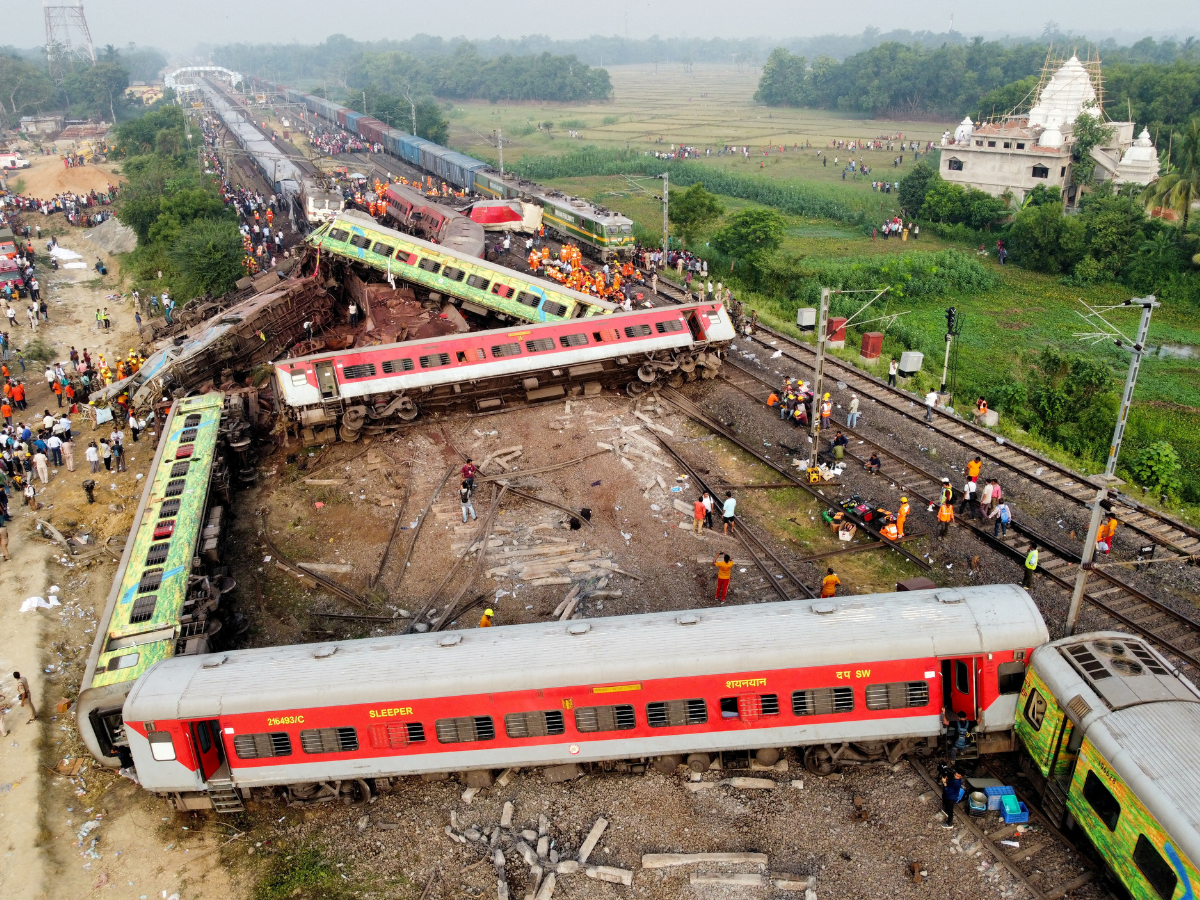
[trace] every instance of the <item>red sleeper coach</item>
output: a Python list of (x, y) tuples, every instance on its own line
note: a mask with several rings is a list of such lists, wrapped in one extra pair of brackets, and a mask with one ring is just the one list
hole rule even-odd
[(980, 751), (1011, 749), (1013, 717), (1027, 653), (1049, 637), (1029, 595), (1013, 585), (764, 604), (252, 650), (164, 661), (143, 676), (129, 696), (123, 713), (140, 782), (182, 808), (211, 807), (215, 791), (248, 798), (252, 790), (285, 787), (297, 799), (359, 780), (439, 772), (624, 760), (670, 769), (691, 756), (705, 762), (717, 751), (755, 751), (768, 760), (787, 747), (803, 747), (806, 766), (819, 771), (931, 749), (941, 729), (940, 710), (963, 711), (978, 725)]

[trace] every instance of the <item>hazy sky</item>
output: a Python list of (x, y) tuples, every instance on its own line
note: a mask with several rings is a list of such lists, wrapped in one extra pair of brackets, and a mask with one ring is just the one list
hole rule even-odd
[[(357, 39), (402, 38), (419, 32), (474, 38), (542, 33), (557, 38), (624, 33), (627, 15), (630, 37), (685, 35), (695, 37), (807, 36), (830, 33), (857, 34), (865, 28), (947, 31), (953, 13), (955, 30), (967, 33), (1038, 35), (1047, 19), (1054, 19), (1064, 31), (1091, 35), (1109, 33), (1200, 35), (1200, 3), (1195, 0), (1054, 0), (1007, 0), (1003, 3), (963, 3), (950, 0), (856, 0), (850, 3), (804, 0), (622, 0), (605, 4), (549, 3), (542, 0), (460, 0), (438, 5), (388, 0), (123, 0), (87, 0), (84, 4), (94, 43), (122, 45), (130, 41), (185, 53), (200, 43), (223, 43), (231, 41), (315, 43), (338, 31)], [(5, 4), (2, 43), (29, 48), (44, 43), (43, 4), (24, 0)], [(442, 13), (440, 20), (429, 16), (434, 8)]]

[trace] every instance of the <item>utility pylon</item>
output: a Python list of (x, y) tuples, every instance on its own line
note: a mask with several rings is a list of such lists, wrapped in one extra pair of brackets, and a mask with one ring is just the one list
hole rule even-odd
[(44, 0), (45, 42), (49, 73), (59, 82), (65, 73), (65, 60), (73, 58), (85, 61), (92, 65), (96, 62), (95, 53), (82, 3), (68, 4), (56, 3), (51, 0)]

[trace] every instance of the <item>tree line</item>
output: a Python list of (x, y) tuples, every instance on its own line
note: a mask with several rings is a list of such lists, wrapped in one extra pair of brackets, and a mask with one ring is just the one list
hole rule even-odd
[(217, 48), (212, 55), (216, 64), (279, 82), (321, 87), (331, 95), (352, 95), (373, 84), (388, 93), (452, 99), (535, 100), (573, 102), (609, 99), (613, 90), (606, 70), (592, 67), (572, 55), (540, 54), (484, 56), (473, 42), (458, 42), (449, 54), (436, 53), (408, 41), (405, 49), (396, 49), (389, 41), (366, 45), (335, 34), (320, 45), (309, 47), (238, 44)]
[(130, 44), (124, 50), (108, 45), (100, 49), (94, 65), (73, 59), (58, 60), (65, 72), (57, 84), (51, 77), (44, 52), (25, 52), (9, 48), (0, 49), (0, 105), (3, 109), (2, 117), (13, 123), (22, 116), (62, 110), (71, 118), (102, 118), (114, 122), (136, 113), (124, 92), (132, 80), (152, 81), (166, 65), (166, 59), (159, 51)]
[[(775, 49), (766, 62), (755, 98), (765, 105), (823, 108), (876, 116), (936, 116), (954, 120), (967, 114), (980, 118), (1028, 109), (1050, 46), (1041, 42), (1011, 45), (976, 38), (966, 44), (945, 43), (937, 47), (888, 41), (839, 61), (825, 54), (811, 61), (784, 48)], [(1146, 124), (1153, 130), (1185, 121), (1200, 110), (1200, 48), (1193, 42), (1155, 44), (1148, 40), (1126, 48), (1102, 47), (1104, 66), (1104, 104), (1114, 118)]]

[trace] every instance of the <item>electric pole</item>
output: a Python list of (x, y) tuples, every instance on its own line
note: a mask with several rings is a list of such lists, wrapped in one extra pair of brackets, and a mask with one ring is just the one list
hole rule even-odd
[(497, 129), (497, 143), (499, 158), (499, 171), (502, 178), (504, 175), (503, 148), (502, 130)]
[[(1086, 338), (1109, 338), (1116, 334), (1115, 345), (1130, 351), (1131, 357), (1124, 390), (1104, 474), (1095, 477), (1101, 482), (1093, 502), (1088, 531), (1085, 539), (1066, 622), (1067, 633), (1074, 635), (1088, 576), (1092, 567), (1097, 535), (1103, 513), (1102, 502), (1115, 478), (1116, 465), (1143, 355), (1146, 350), (1146, 343), (1153, 309), (1161, 305), (1151, 296), (1128, 300), (1120, 307), (1109, 307), (1091, 311), (1084, 319), (1094, 319), (1107, 328), (1097, 333), (1077, 335)], [(1103, 320), (1101, 312), (1118, 308), (1130, 308), (1136, 305), (1141, 307), (1141, 317), (1136, 340), (1129, 347), (1125, 346), (1128, 342), (1119, 331)]]
[(830, 300), (831, 290), (822, 287), (818, 317), (816, 361), (814, 367), (813, 398), (810, 417), (810, 438), (812, 444), (808, 469), (810, 480), (812, 479), (811, 472), (817, 468), (820, 433), (820, 407), (823, 397), (823, 377), (826, 349)]
[(667, 266), (667, 259), (669, 251), (668, 189), (669, 173), (662, 174), (663, 186), (662, 200), (663, 204), (663, 259), (662, 264), (664, 268)]
[(946, 312), (947, 330), (945, 337), (945, 353), (943, 373), (940, 389), (940, 393), (946, 393), (947, 387), (948, 366), (950, 357), (952, 339), (959, 333), (959, 322), (956, 307), (950, 307)]

